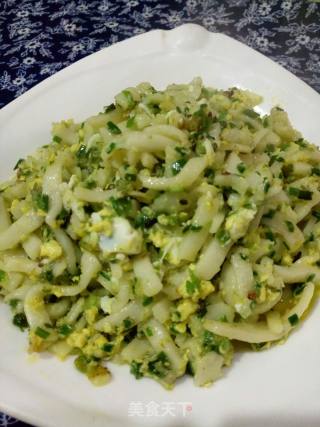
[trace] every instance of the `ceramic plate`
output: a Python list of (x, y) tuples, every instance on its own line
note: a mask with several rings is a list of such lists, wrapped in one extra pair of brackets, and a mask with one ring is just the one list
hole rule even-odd
[[(320, 341), (319, 336), (320, 314), (318, 308), (314, 309), (308, 319), (290, 338), (286, 344), (262, 353), (244, 353), (236, 357), (231, 369), (211, 388), (195, 388), (190, 378), (182, 379), (171, 393), (147, 378), (136, 382), (127, 367), (112, 366), (113, 381), (103, 388), (95, 388), (72, 367), (72, 360), (62, 363), (47, 355), (31, 356), (26, 354), (27, 337), (11, 324), (9, 309), (1, 303), (0, 310), (0, 409), (34, 424), (47, 427), (154, 426), (229, 427), (238, 426), (315, 426), (320, 424), (320, 368)], [(320, 96), (304, 83), (262, 55), (225, 35), (210, 33), (198, 26), (189, 24), (170, 31), (153, 31), (124, 41), (94, 54), (72, 65), (39, 84), (0, 111), (0, 179), (6, 178), (11, 172), (16, 160), (49, 141), (50, 122), (72, 117), (79, 121), (101, 110), (119, 90), (147, 80), (160, 89), (173, 82), (188, 82), (195, 76), (201, 76), (205, 84), (223, 88), (234, 86), (250, 89), (266, 97), (261, 110), (266, 110), (278, 103), (287, 110), (294, 124), (310, 142), (319, 143), (320, 127)]]

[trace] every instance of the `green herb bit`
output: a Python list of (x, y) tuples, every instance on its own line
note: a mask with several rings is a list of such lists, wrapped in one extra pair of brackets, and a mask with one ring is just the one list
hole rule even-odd
[(285, 221), (287, 227), (289, 232), (293, 232), (295, 228), (293, 223), (290, 221)]
[(76, 153), (76, 157), (79, 159), (83, 159), (87, 157), (87, 149), (86, 145), (82, 144), (79, 148), (77, 152)]
[(304, 190), (299, 188), (293, 187), (289, 187), (288, 192), (289, 195), (304, 200), (312, 200), (312, 192), (308, 190)]
[(53, 282), (54, 277), (52, 269), (45, 266), (42, 272), (41, 273), (41, 278), (50, 283)]
[(191, 295), (199, 288), (200, 282), (200, 278), (199, 280), (191, 270), (190, 272), (190, 280), (187, 280), (186, 283), (186, 290), (189, 295)]
[(110, 143), (106, 150), (107, 154), (109, 154), (116, 148), (116, 144), (117, 143), (114, 142)]
[(0, 269), (0, 282), (4, 281), (7, 277), (7, 273), (3, 270)]
[(130, 129), (135, 127), (136, 123), (135, 120), (135, 116), (131, 117), (127, 120), (126, 125), (126, 127)]
[(119, 127), (111, 121), (108, 121), (107, 123), (107, 127), (110, 133), (116, 135), (120, 134), (122, 133)]
[(220, 244), (224, 246), (225, 245), (231, 240), (231, 237), (228, 231), (223, 229), (219, 229), (216, 234), (216, 238), (217, 238)]
[(265, 232), (265, 237), (269, 240), (273, 242), (275, 242), (275, 237), (273, 233), (271, 233), (273, 232), (269, 230)]
[(35, 206), (39, 209), (45, 212), (48, 212), (49, 208), (49, 199), (48, 195), (42, 193), (37, 191), (33, 191), (32, 194), (32, 199)]
[(20, 300), (15, 298), (16, 299), (11, 299), (9, 302), (10, 307), (14, 310), (17, 306)]
[(288, 317), (288, 320), (292, 327), (293, 326), (294, 326), (298, 324), (299, 320), (299, 318), (297, 314), (295, 312), (294, 314)]
[(62, 138), (57, 135), (54, 135), (52, 139), (54, 141), (52, 142), (61, 143), (62, 139)]
[(276, 212), (276, 210), (274, 209), (270, 209), (268, 212), (263, 215), (263, 219), (264, 218), (272, 219), (274, 216)]
[(164, 378), (167, 372), (170, 367), (170, 363), (168, 358), (166, 354), (162, 351), (156, 356), (156, 358), (148, 363), (148, 369), (151, 374), (159, 378)]
[(245, 115), (251, 118), (255, 119), (260, 118), (260, 115), (252, 109), (245, 109), (243, 112)]
[(21, 163), (24, 162), (24, 159), (20, 158), (17, 162), (13, 169), (15, 170), (18, 169)]
[(108, 113), (114, 110), (115, 110), (116, 107), (114, 103), (113, 103), (109, 104), (110, 105), (104, 107), (104, 113)]
[(13, 320), (13, 324), (18, 327), (22, 331), (27, 328), (29, 327), (28, 322), (25, 314), (21, 312), (14, 315)]
[(313, 167), (311, 171), (312, 176), (313, 175), (320, 176), (320, 168), (318, 167)]
[(100, 274), (102, 277), (109, 281), (111, 280), (111, 276), (110, 273), (109, 273), (105, 271), (101, 271)]
[(305, 142), (303, 138), (299, 138), (298, 140), (294, 141), (295, 143), (296, 144), (303, 148), (306, 148), (308, 144)]
[(113, 350), (114, 345), (110, 343), (107, 343), (102, 346), (102, 350), (109, 353)]
[(111, 197), (110, 199), (112, 207), (116, 213), (120, 216), (125, 216), (128, 214), (132, 207), (132, 202), (130, 198), (131, 197), (126, 196), (125, 197), (117, 198)]
[(237, 169), (241, 174), (244, 173), (245, 169), (246, 171), (246, 165), (242, 162), (237, 165)]
[(294, 296), (297, 296), (301, 294), (305, 287), (305, 284), (304, 283), (301, 283), (293, 285), (292, 290)]
[(145, 330), (146, 334), (146, 335), (150, 337), (151, 336), (153, 336), (153, 332), (151, 327), (148, 326)]
[(142, 304), (143, 306), (147, 306), (151, 304), (153, 301), (153, 297), (147, 297), (147, 296), (143, 298)]
[(269, 191), (270, 187), (271, 186), (269, 181), (267, 179), (264, 183), (264, 193), (267, 193)]
[(265, 150), (265, 152), (269, 154), (270, 153), (274, 152), (275, 150), (275, 145), (271, 144), (267, 144)]
[(131, 319), (129, 318), (127, 318), (123, 320), (123, 324), (125, 329), (129, 329), (132, 325), (133, 327), (133, 323)]
[(136, 379), (139, 379), (143, 377), (143, 373), (141, 371), (142, 363), (137, 362), (134, 360), (133, 360), (130, 365), (130, 373), (134, 375)]
[(182, 229), (183, 233), (188, 232), (186, 231), (191, 231), (195, 232), (200, 231), (203, 227), (201, 225), (193, 223), (192, 225), (192, 223), (187, 225)]
[(72, 326), (71, 326), (67, 324), (64, 324), (59, 327), (58, 332), (61, 335), (66, 336), (70, 335), (73, 330)]
[(41, 338), (43, 339), (47, 339), (51, 333), (46, 330), (40, 327), (37, 327), (35, 331), (35, 334)]
[(185, 164), (187, 163), (187, 159), (183, 158), (180, 159), (172, 163), (171, 168), (173, 175), (177, 175), (182, 169)]

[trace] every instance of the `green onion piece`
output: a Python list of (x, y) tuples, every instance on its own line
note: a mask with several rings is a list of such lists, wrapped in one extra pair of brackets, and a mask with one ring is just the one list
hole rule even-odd
[(3, 270), (0, 269), (0, 282), (4, 281), (7, 277), (7, 273)]
[(111, 352), (113, 348), (113, 344), (107, 343), (102, 346), (102, 350), (106, 352)]
[(107, 127), (110, 133), (116, 135), (121, 134), (121, 131), (118, 126), (111, 121), (108, 121), (107, 123)]
[(14, 170), (18, 169), (20, 164), (25, 160), (21, 158), (17, 161), (17, 162), (15, 166), (14, 165)]
[(298, 324), (299, 320), (299, 318), (297, 314), (295, 312), (294, 314), (288, 317), (288, 320), (292, 327), (293, 326), (294, 326)]
[(285, 221), (287, 227), (289, 232), (293, 232), (294, 230), (294, 224), (290, 221)]
[(53, 141), (57, 143), (60, 143), (62, 140), (62, 138), (57, 135), (54, 135), (53, 137)]
[(242, 162), (237, 165), (237, 170), (240, 171), (238, 172), (242, 174), (246, 169), (246, 167), (244, 163)]
[(37, 327), (35, 331), (35, 334), (43, 339), (45, 339), (49, 337), (50, 333), (46, 330), (40, 327)]
[(177, 175), (182, 169), (185, 164), (187, 163), (187, 159), (183, 158), (180, 159), (176, 161), (171, 164), (171, 170), (173, 174), (173, 175)]
[(72, 326), (71, 326), (67, 324), (64, 324), (59, 327), (58, 332), (61, 335), (66, 336), (70, 335), (70, 334), (73, 330)]
[(289, 187), (288, 192), (289, 195), (292, 196), (296, 197), (303, 200), (312, 200), (312, 192), (308, 190), (305, 190), (294, 187)]
[(116, 143), (113, 142), (111, 143), (110, 144), (107, 148), (106, 151), (109, 155), (116, 147)]
[(217, 230), (216, 237), (221, 245), (226, 245), (231, 239), (231, 237), (228, 231), (223, 229)]
[(45, 212), (48, 212), (49, 208), (49, 199), (48, 195), (42, 193), (37, 191), (33, 191), (32, 194), (32, 199), (35, 206), (39, 209)]
[(151, 304), (153, 301), (153, 297), (144, 297), (142, 303), (143, 306), (147, 306)]
[(130, 373), (134, 375), (136, 379), (139, 379), (143, 377), (143, 372), (142, 374), (141, 369), (142, 363), (137, 362), (134, 360), (133, 360), (130, 365)]
[(24, 313), (17, 313), (13, 318), (13, 324), (18, 327), (19, 327), (21, 331), (22, 331), (29, 326), (28, 323), (27, 319)]
[(127, 120), (126, 125), (127, 128), (132, 128), (134, 127), (136, 123), (135, 122), (135, 116), (131, 117)]
[(147, 327), (145, 331), (147, 336), (153, 336), (153, 332), (151, 327)]
[(20, 300), (18, 299), (11, 299), (9, 302), (10, 307), (13, 309), (15, 309), (17, 306)]

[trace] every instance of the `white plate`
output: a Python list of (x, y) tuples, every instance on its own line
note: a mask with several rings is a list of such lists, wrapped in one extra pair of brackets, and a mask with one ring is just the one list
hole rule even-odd
[[(9, 309), (2, 304), (0, 310), (0, 405), (1, 409), (37, 425), (66, 427), (150, 425), (181, 426), (236, 426), (299, 425), (314, 426), (320, 424), (320, 406), (318, 402), (320, 391), (320, 341), (319, 337), (320, 313), (315, 309), (302, 327), (292, 335), (286, 344), (262, 353), (247, 353), (237, 356), (231, 370), (210, 389), (195, 388), (190, 379), (182, 379), (171, 393), (146, 378), (137, 382), (129, 373), (128, 367), (111, 367), (115, 377), (110, 385), (102, 388), (95, 388), (67, 362), (62, 363), (48, 356), (40, 356), (36, 362), (26, 355), (26, 336), (11, 325)], [(295, 126), (312, 142), (319, 143), (320, 127), (319, 121), (320, 97), (316, 92), (291, 74), (265, 57), (225, 35), (210, 33), (198, 26), (189, 24), (170, 31), (153, 31), (122, 42), (85, 58), (46, 80), (1, 110), (0, 121), (1, 179), (7, 177), (17, 159), (49, 141), (50, 122), (70, 117), (81, 120), (103, 108), (121, 88), (147, 80), (160, 89), (173, 82), (188, 82), (195, 76), (202, 76), (205, 84), (223, 88), (234, 86), (249, 88), (266, 97), (262, 109), (266, 110), (277, 102), (287, 110)], [(186, 415), (182, 415), (183, 402), (190, 402)], [(169, 410), (172, 414), (160, 415)]]

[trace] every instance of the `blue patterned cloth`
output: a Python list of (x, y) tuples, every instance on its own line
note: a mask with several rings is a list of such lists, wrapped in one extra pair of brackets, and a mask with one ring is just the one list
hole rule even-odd
[[(170, 29), (188, 22), (198, 23), (211, 31), (224, 33), (241, 41), (268, 56), (285, 67), (320, 92), (320, 7), (319, 0), (252, 0), (164, 0), (89, 0), (0, 0), (0, 108), (42, 80), (75, 61), (93, 52), (129, 37), (157, 28)], [(22, 427), (27, 425), (0, 413), (0, 427), (14, 426)]]

